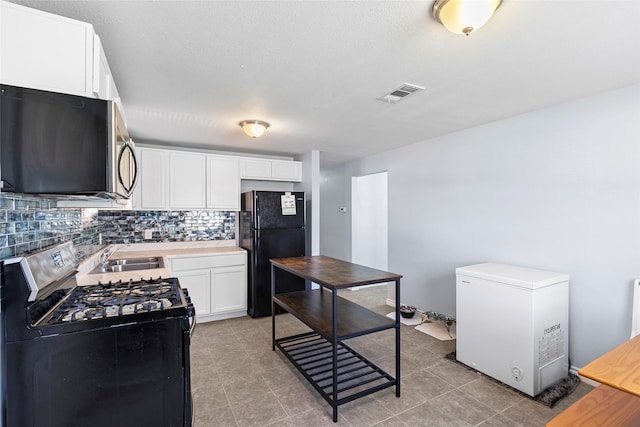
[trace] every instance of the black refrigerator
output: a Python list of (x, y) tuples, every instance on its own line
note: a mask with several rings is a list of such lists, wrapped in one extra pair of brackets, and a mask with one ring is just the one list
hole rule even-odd
[[(241, 205), (240, 236), (241, 245), (248, 253), (248, 314), (253, 317), (258, 317), (271, 315), (271, 276), (270, 259), (275, 258), (305, 256), (305, 201), (304, 192), (265, 191), (251, 191), (242, 194)], [(276, 293), (293, 292), (307, 289), (305, 280), (282, 270), (276, 269)]]

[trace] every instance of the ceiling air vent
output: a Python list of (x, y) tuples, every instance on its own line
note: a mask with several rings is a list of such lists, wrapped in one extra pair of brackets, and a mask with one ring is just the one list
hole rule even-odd
[(375, 99), (385, 102), (390, 103), (394, 103), (399, 101), (415, 92), (426, 89), (416, 85), (405, 83), (405, 84), (389, 93)]

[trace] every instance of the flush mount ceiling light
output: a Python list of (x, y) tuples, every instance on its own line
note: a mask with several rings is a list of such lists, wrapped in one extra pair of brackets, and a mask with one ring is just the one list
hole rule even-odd
[(246, 120), (239, 122), (239, 126), (241, 126), (243, 130), (246, 134), (252, 138), (257, 138), (264, 134), (266, 130), (270, 125), (270, 124), (264, 121), (258, 120)]
[(432, 16), (446, 27), (450, 31), (457, 34), (464, 34), (468, 36), (471, 32), (477, 30), (488, 22), (502, 2), (502, 0), (436, 0), (432, 9)]

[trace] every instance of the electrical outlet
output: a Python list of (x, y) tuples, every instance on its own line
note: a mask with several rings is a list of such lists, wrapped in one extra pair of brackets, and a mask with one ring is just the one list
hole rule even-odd
[(152, 239), (153, 230), (151, 229), (145, 229), (144, 232), (144, 239), (148, 240), (151, 239)]

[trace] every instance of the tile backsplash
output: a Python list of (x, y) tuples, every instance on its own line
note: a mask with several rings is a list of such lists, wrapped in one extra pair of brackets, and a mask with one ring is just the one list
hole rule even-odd
[(27, 255), (57, 244), (68, 241), (73, 241), (81, 257), (89, 255), (97, 250), (99, 231), (94, 218), (85, 216), (81, 208), (58, 208), (54, 200), (39, 197), (11, 194), (0, 194), (0, 259)]
[[(112, 211), (100, 210), (97, 215), (97, 222), (104, 243), (133, 243), (174, 241), (235, 240), (235, 212), (227, 211)], [(151, 234), (151, 238), (145, 238), (145, 231)]]
[[(80, 258), (93, 254), (101, 248), (103, 244), (175, 241), (213, 240), (235, 240), (236, 213), (224, 211), (137, 211), (103, 210), (87, 208), (58, 208), (55, 200), (42, 197), (9, 193), (2, 193), (0, 197), (0, 260), (17, 256), (24, 256), (66, 241), (73, 241)], [(145, 239), (145, 230), (151, 233), (151, 239)]]

